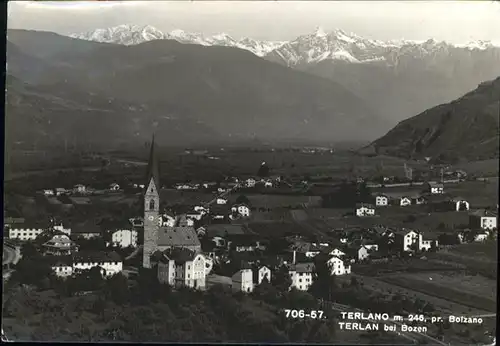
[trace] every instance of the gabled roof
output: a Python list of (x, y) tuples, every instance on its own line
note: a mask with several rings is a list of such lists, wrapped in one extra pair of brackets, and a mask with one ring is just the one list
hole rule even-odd
[(183, 264), (190, 261), (193, 261), (196, 256), (196, 252), (190, 250), (186, 248), (174, 248), (166, 250), (163, 254), (166, 258), (172, 260), (178, 265)]
[[(157, 190), (159, 191), (161, 187), (160, 184), (160, 177), (159, 164), (157, 156), (157, 152), (155, 142), (154, 134), (153, 134), (150, 151), (149, 162), (148, 160), (147, 179), (147, 183), (148, 185), (152, 178), (153, 180)], [(147, 186), (147, 184), (145, 188), (149, 187)]]
[(121, 262), (121, 257), (115, 252), (98, 252), (86, 251), (84, 252), (80, 251), (72, 255), (73, 262)]
[(310, 262), (308, 263), (298, 263), (294, 265), (291, 266), (291, 270), (293, 270), (298, 273), (312, 273), (314, 270), (314, 263)]
[(158, 246), (182, 247), (189, 246), (201, 246), (200, 242), (197, 236), (195, 229), (192, 227), (161, 227), (158, 232)]
[(484, 209), (479, 209), (470, 213), (470, 215), (484, 217), (495, 217), (498, 215), (496, 214), (498, 213), (494, 212)]

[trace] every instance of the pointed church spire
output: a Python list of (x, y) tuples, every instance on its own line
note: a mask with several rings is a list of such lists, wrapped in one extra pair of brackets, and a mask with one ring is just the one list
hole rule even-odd
[(158, 162), (156, 149), (155, 140), (154, 134), (153, 133), (151, 145), (150, 154), (148, 165), (148, 172), (147, 183), (149, 184), (152, 178), (154, 181), (155, 185), (158, 190), (162, 187), (160, 187), (160, 182), (159, 177), (160, 179), (159, 168), (159, 162)]

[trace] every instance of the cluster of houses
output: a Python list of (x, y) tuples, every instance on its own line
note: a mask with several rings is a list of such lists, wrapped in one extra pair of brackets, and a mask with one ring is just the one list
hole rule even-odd
[[(74, 195), (72, 194), (79, 195), (86, 195), (94, 193), (96, 190), (90, 187), (86, 186), (82, 184), (77, 184), (71, 189), (62, 188), (46, 189), (42, 191), (45, 196), (55, 196)], [(116, 183), (111, 183), (108, 188), (109, 191), (120, 191), (121, 189), (120, 185)], [(136, 183), (134, 187), (139, 187)]]
[(442, 183), (430, 182), (429, 181), (423, 194), (417, 193), (411, 194), (407, 192), (388, 192), (374, 195), (374, 204), (368, 203), (357, 203), (355, 214), (360, 217), (369, 216), (374, 216), (375, 214), (376, 207), (398, 206), (403, 207), (414, 205), (418, 205), (429, 204), (434, 206), (437, 211), (466, 211), (470, 210), (470, 205), (468, 201), (463, 198), (459, 197), (446, 196), (444, 193), (444, 186)]

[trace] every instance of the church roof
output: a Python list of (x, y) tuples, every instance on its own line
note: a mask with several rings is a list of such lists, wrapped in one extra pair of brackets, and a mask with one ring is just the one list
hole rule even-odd
[(157, 190), (159, 191), (161, 187), (160, 186), (160, 181), (159, 164), (157, 156), (157, 151), (155, 143), (154, 135), (153, 135), (150, 152), (147, 175), (147, 184), (148, 182), (148, 185), (152, 178), (153, 179)]
[(174, 260), (176, 264), (183, 264), (190, 261), (193, 261), (196, 256), (196, 252), (190, 250), (186, 248), (173, 248), (165, 251), (164, 254), (168, 259)]
[(200, 242), (197, 236), (195, 229), (192, 227), (160, 227), (158, 234), (158, 246), (182, 247), (191, 246), (201, 246)]

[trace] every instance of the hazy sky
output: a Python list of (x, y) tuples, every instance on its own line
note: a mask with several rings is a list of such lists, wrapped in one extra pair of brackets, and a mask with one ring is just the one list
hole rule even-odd
[(64, 34), (80, 32), (123, 24), (151, 25), (163, 31), (169, 31), (175, 29), (198, 32), (208, 35), (224, 32), (236, 38), (246, 37), (271, 40), (288, 40), (312, 31), (318, 26), (326, 30), (340, 29), (369, 38), (384, 40), (398, 39), (423, 40), (430, 38), (457, 43), (464, 43), (474, 40), (490, 40), (500, 44), (500, 2), (486, 1), (460, 2), (444, 1), (413, 1), (403, 2), (395, 1), (381, 2), (369, 1), (341, 2), (319, 1), (172, 1), (50, 2), (9, 1), (8, 27), (52, 31)]

